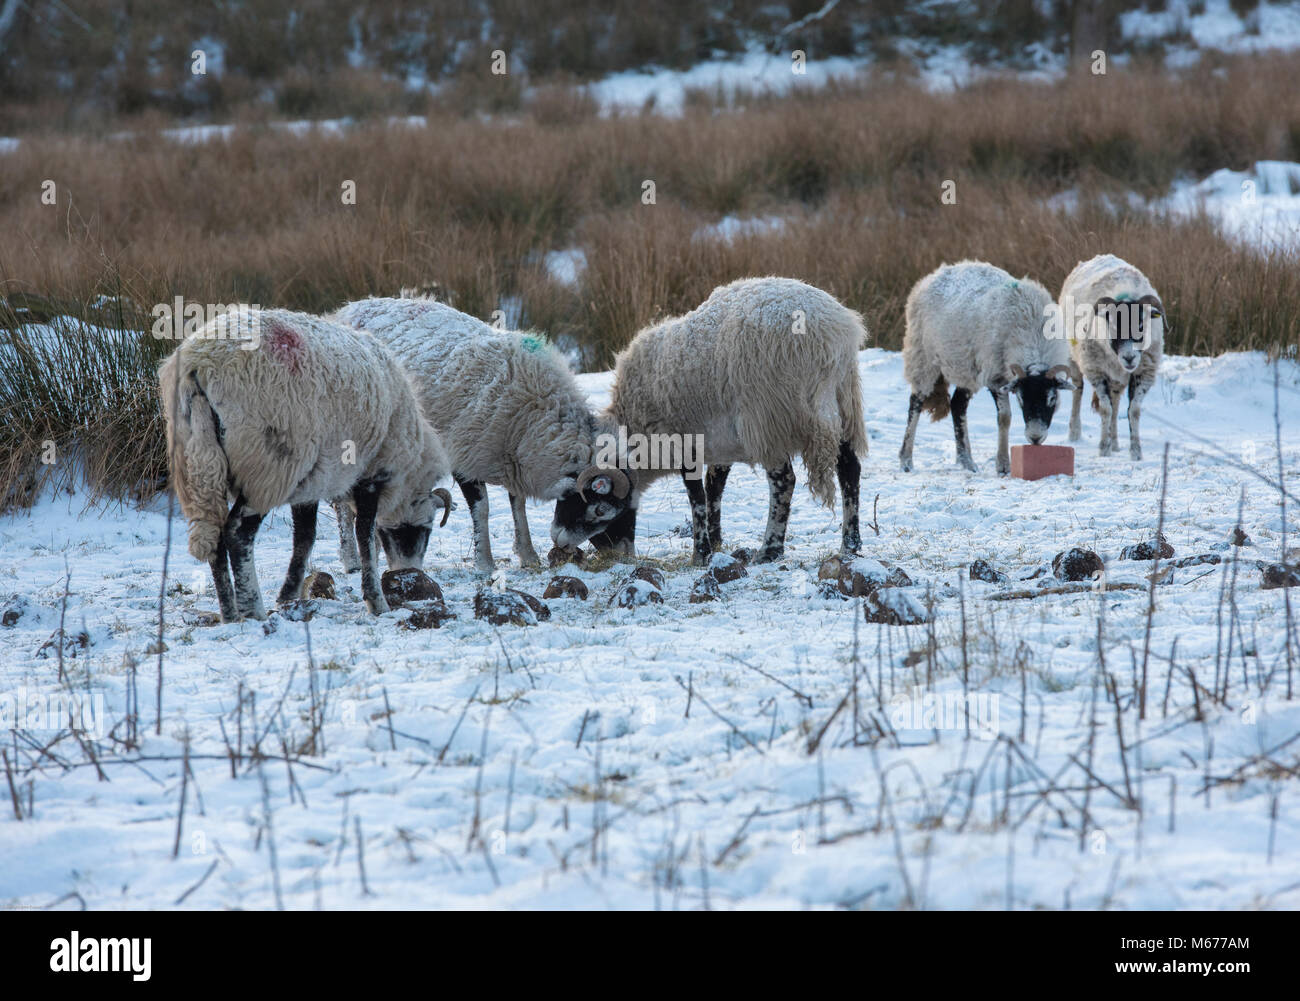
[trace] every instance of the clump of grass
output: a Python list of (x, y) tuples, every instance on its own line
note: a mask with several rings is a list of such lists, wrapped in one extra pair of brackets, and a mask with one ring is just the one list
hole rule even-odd
[(0, 411), (6, 415), (0, 433), (0, 511), (31, 505), (45, 489), (71, 489), (84, 484), (93, 497), (145, 500), (165, 485), (164, 426), (158, 404), (156, 367), (169, 348), (146, 333), (145, 321), (132, 304), (119, 299), (92, 307), (73, 301), (45, 301), (45, 308), (16, 307), (11, 301), (0, 301)]

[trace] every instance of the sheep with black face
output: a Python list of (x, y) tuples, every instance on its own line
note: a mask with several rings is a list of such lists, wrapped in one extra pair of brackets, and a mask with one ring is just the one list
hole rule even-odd
[(1138, 268), (1109, 253), (1077, 264), (1063, 285), (1059, 302), (1070, 348), (1074, 388), (1068, 440), (1077, 441), (1081, 438), (1080, 407), (1085, 377), (1094, 387), (1092, 406), (1103, 418), (1099, 451), (1104, 456), (1118, 451), (1117, 423), (1120, 401), (1126, 389), (1129, 395), (1128, 414), (1131, 459), (1142, 458), (1139, 427), (1142, 400), (1155, 380), (1162, 357), (1166, 323), (1164, 305), (1150, 282)]
[(1017, 397), (1025, 422), (1025, 439), (1031, 444), (1041, 444), (1046, 438), (1062, 390), (1069, 388), (1069, 352), (1065, 340), (1047, 328), (1053, 320), (1052, 297), (1042, 285), (1027, 278), (1018, 279), (991, 264), (969, 260), (940, 267), (915, 284), (906, 302), (906, 328), (903, 349), (904, 375), (911, 388), (906, 431), (900, 452), (901, 470), (911, 471), (914, 439), (921, 411), (928, 411), (935, 422), (952, 413), (958, 463), (972, 472), (977, 468), (971, 454), (965, 414), (972, 394), (986, 387), (996, 403), (998, 426), (997, 473), (1010, 473), (1009, 430), (1012, 417), (1010, 396)]
[(267, 618), (252, 558), (254, 539), (264, 515), (283, 503), (292, 506), (293, 551), (279, 603), (297, 599), (315, 536), (318, 501), (339, 499), (355, 517), (365, 602), (374, 615), (389, 611), (379, 583), (374, 545), (376, 529), (392, 567), (421, 567), (436, 510), (450, 511), (450, 495), (435, 484), (449, 473), (448, 458), (435, 431), (424, 418), (408, 376), (388, 351), (370, 337), (324, 319), (285, 310), (247, 310), (215, 317), (199, 334), (182, 342), (160, 367), (160, 393), (165, 417), (170, 478), (189, 524), (190, 554), (210, 565), (223, 621)]
[[(495, 567), (489, 539), (486, 484), (502, 485), (508, 492), (515, 527), (515, 552), (523, 566), (539, 566), (526, 517), (525, 502), (529, 497), (556, 501), (552, 537), (583, 540), (607, 527), (630, 503), (631, 484), (624, 470), (594, 466), (597, 440), (603, 429), (562, 355), (537, 334), (498, 329), (430, 298), (371, 298), (347, 304), (335, 314), (340, 321), (369, 332), (395, 354), (413, 378), (425, 412), (449, 450), (452, 473), (468, 503), (473, 524), (476, 570), (490, 573)], [(352, 562), (345, 531), (342, 552), (345, 569)]]
[(777, 276), (741, 279), (716, 289), (696, 310), (646, 326), (618, 356), (610, 404), (601, 417), (630, 435), (698, 439), (708, 475), (686, 463), (633, 464), (633, 499), (625, 514), (592, 541), (598, 548), (633, 553), (637, 504), (647, 485), (664, 476), (681, 475), (691, 504), (694, 564), (703, 564), (722, 546), (721, 499), (733, 463), (761, 464), (767, 472), (769, 491), (768, 521), (756, 562), (771, 562), (783, 555), (795, 480), (792, 458), (801, 456), (811, 492), (823, 505), (834, 507), (837, 479), (841, 503), (841, 552), (848, 555), (861, 549), (858, 508), (861, 459), (868, 451), (857, 355), (868, 335), (861, 316), (826, 292), (796, 280)]

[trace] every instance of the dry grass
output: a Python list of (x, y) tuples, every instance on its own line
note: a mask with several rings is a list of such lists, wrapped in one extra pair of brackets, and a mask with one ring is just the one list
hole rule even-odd
[[(178, 295), (204, 304), (241, 301), (320, 312), (353, 298), (437, 280), (467, 312), (488, 318), (506, 296), (519, 296), (526, 322), (581, 350), (587, 366), (604, 367), (642, 324), (696, 305), (717, 285), (744, 275), (779, 272), (822, 286), (865, 314), (876, 345), (898, 347), (906, 293), (917, 279), (945, 260), (982, 257), (1056, 287), (1077, 260), (1107, 250), (1142, 266), (1160, 290), (1175, 322), (1166, 350), (1206, 354), (1247, 347), (1272, 351), (1300, 341), (1300, 273), (1292, 256), (1265, 255), (1227, 242), (1204, 220), (1178, 222), (1106, 207), (1106, 195), (1131, 190), (1155, 196), (1175, 177), (1268, 158), (1300, 159), (1300, 105), (1276, 100), (1291, 85), (1294, 58), (1235, 59), (1180, 74), (1141, 68), (1041, 85), (995, 81), (951, 94), (930, 94), (884, 74), (814, 96), (746, 101), (744, 112), (696, 99), (681, 120), (649, 116), (597, 117), (590, 102), (562, 88), (546, 88), (523, 112), (486, 121), (435, 115), (420, 129), (363, 125), (345, 133), (296, 135), (271, 127), (242, 127), (227, 141), (185, 146), (145, 133), (129, 139), (34, 138), (5, 156), (0, 191), (0, 289), (88, 302), (98, 295), (123, 293), (145, 308)], [(782, 226), (727, 242), (695, 235), (725, 214), (781, 217)], [(543, 266), (547, 250), (582, 247), (589, 264), (578, 286), (559, 285)], [(1070, 215), (1046, 208), (1045, 199), (1068, 188), (1080, 192), (1080, 208)], [(57, 183), (57, 205), (43, 205), (39, 196), (46, 178)], [(344, 180), (356, 181), (357, 204), (344, 205), (339, 193)], [(957, 204), (940, 204), (945, 180), (956, 181)], [(645, 180), (655, 181), (656, 204), (641, 203)], [(135, 438), (153, 432), (137, 420)]]

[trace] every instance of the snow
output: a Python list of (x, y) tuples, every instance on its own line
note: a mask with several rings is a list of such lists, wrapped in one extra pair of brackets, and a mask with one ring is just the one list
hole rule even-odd
[(580, 246), (546, 253), (544, 260), (544, 265), (549, 275), (556, 281), (565, 286), (576, 286), (587, 265), (586, 253)]
[(1208, 0), (1195, 4), (1187, 0), (1168, 0), (1163, 10), (1131, 9), (1119, 15), (1121, 35), (1128, 40), (1169, 41), (1171, 48), (1177, 49), (1180, 36), (1189, 35), (1197, 48), (1233, 52), (1300, 48), (1300, 4), (1261, 2), (1243, 18), (1235, 14), (1227, 0)]
[(724, 217), (717, 223), (702, 227), (691, 236), (695, 240), (714, 240), (732, 244), (737, 238), (759, 237), (776, 233), (784, 227), (785, 219), (779, 216), (754, 217), (744, 218), (729, 215)]
[[(184, 552), (184, 522), (172, 522), (161, 735), (154, 735), (156, 613), (167, 529), (166, 509), (87, 505), (81, 496), (48, 497), (33, 512), (0, 517), (0, 605), (14, 592), (32, 607), (0, 636), (0, 729), (12, 726), (19, 694), (35, 705), (60, 691), (55, 660), (35, 656), (64, 613), (70, 634), (85, 629), (94, 645), (64, 659), (70, 688), (101, 697), (105, 736), (92, 744), (108, 780), (100, 782), (77, 741), (28, 728), (4, 740), (27, 819), (15, 821), (7, 790), (0, 798), (0, 905), (43, 907), (75, 890), (91, 908), (172, 907), (194, 884), (185, 908), (272, 908), (302, 908), (489, 907), (600, 908), (1002, 907), (1031, 908), (1293, 908), (1300, 905), (1300, 791), (1291, 776), (1300, 744), (1271, 750), (1300, 733), (1300, 700), (1286, 701), (1282, 591), (1261, 591), (1252, 559), (1276, 559), (1281, 539), (1277, 495), (1255, 475), (1275, 476), (1273, 370), (1260, 354), (1168, 358), (1144, 409), (1144, 460), (1097, 456), (1098, 418), (1087, 413), (1073, 477), (1023, 482), (994, 476), (995, 412), (985, 393), (968, 411), (978, 474), (955, 467), (948, 424), (921, 427), (912, 475), (896, 469), (907, 399), (899, 354), (870, 348), (860, 356), (871, 449), (862, 474), (864, 522), (878, 518), (879, 535), (864, 527), (863, 557), (900, 567), (935, 596), (935, 664), (926, 664), (926, 627), (865, 624), (854, 602), (823, 599), (811, 583), (839, 540), (837, 516), (796, 491), (785, 558), (724, 586), (721, 601), (691, 606), (687, 495), (673, 479), (650, 489), (638, 523), (640, 557), (665, 572), (664, 602), (626, 610), (607, 605), (630, 568), (564, 569), (591, 588), (591, 600), (550, 600), (550, 622), (497, 629), (473, 618), (473, 594), (489, 582), (472, 571), (465, 508), (432, 537), (426, 565), (459, 618), (434, 631), (401, 630), (409, 611), (367, 616), (356, 576), (343, 575), (327, 508), (313, 564), (337, 577), (340, 600), (323, 602), (308, 626), (277, 616), (269, 636), (258, 622), (203, 627), (186, 620), (217, 607), (204, 570)], [(1155, 533), (1164, 445), (1171, 447), (1164, 530), (1177, 555), (1224, 554), (1244, 488), (1243, 525), (1253, 541), (1238, 569), (1228, 708), (1202, 697), (1205, 721), (1197, 722), (1185, 668), (1212, 686), (1224, 566), (1187, 567), (1156, 588), (1147, 720), (1140, 723), (1128, 697), (1143, 648), (1147, 591), (1114, 590), (997, 601), (998, 586), (963, 579), (977, 556), (1018, 575), (1079, 544), (1109, 560), (1109, 580), (1144, 582), (1150, 565), (1117, 561), (1119, 549)], [(1105, 610), (1101, 650), (1122, 694), (1129, 782), (1144, 811), (1126, 809), (1113, 706), (1099, 693), (1092, 770), (1114, 793), (1094, 784), (1082, 844), (1079, 826), (1090, 711), (1098, 654), (1098, 608)], [(763, 473), (737, 466), (722, 505), (727, 549), (758, 544), (767, 512)], [(1289, 490), (1300, 486), (1300, 366), (1280, 362), (1282, 444)], [(291, 545), (287, 511), (265, 521), (255, 557), (268, 600), (280, 585)], [(141, 750), (121, 747), (129, 664), (138, 663)], [(501, 560), (498, 581), (539, 596), (551, 574)], [(267, 761), (230, 763), (220, 728), (248, 754), (254, 707)], [(512, 530), (503, 492), (492, 487), (494, 547), (509, 554)], [(179, 857), (173, 860), (185, 735), (192, 755)], [(595, 405), (608, 401), (609, 373), (578, 377)], [(307, 743), (314, 715), (322, 716), (323, 751), (278, 757)], [(962, 702), (961, 603), (965, 603), (970, 701)], [(530, 502), (533, 533), (544, 540), (550, 509)], [(1169, 650), (1176, 639), (1178, 665), (1163, 712)], [(897, 737), (868, 742), (871, 714)], [(1059, 411), (1049, 440), (1062, 443), (1067, 413)], [(1295, 504), (1288, 507), (1288, 540), (1300, 538)], [(1071, 791), (1037, 793), (1056, 774)], [(364, 888), (355, 839), (364, 837)], [(327, 703), (313, 714), (313, 687)]]
[(870, 61), (863, 58), (839, 57), (805, 60), (799, 73), (790, 53), (770, 54), (761, 50), (753, 49), (738, 57), (700, 62), (684, 71), (659, 67), (614, 73), (587, 86), (587, 91), (605, 114), (649, 110), (671, 117), (680, 116), (684, 111), (689, 91), (702, 91), (730, 102), (745, 94), (780, 96), (794, 91), (821, 88), (834, 79), (852, 77)]
[(1178, 184), (1156, 207), (1180, 216), (1196, 215), (1203, 211), (1217, 222), (1221, 229), (1230, 237), (1262, 249), (1300, 252), (1300, 164), (1280, 161), (1259, 161), (1248, 171), (1218, 170), (1202, 181)]

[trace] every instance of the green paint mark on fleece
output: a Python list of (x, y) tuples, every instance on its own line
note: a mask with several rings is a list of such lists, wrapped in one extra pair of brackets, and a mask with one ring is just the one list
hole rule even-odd
[(521, 343), (525, 350), (533, 353), (548, 350), (550, 345), (544, 335), (533, 333), (521, 334)]

